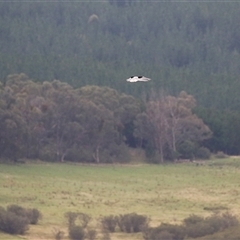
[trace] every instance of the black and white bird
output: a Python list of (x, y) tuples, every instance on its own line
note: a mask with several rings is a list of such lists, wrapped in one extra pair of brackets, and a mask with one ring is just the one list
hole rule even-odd
[(126, 80), (126, 81), (131, 82), (136, 82), (141, 81), (146, 82), (151, 80), (152, 79), (142, 76), (131, 76), (131, 77)]

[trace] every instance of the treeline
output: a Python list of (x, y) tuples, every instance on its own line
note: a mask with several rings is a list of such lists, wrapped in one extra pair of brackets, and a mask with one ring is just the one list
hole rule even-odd
[(166, 160), (173, 160), (178, 157), (201, 157), (205, 158), (209, 157), (209, 150), (203, 146), (203, 141), (212, 137), (212, 132), (197, 115), (192, 112), (195, 106), (195, 99), (185, 92), (181, 92), (178, 97), (168, 96), (154, 92), (150, 95), (148, 100), (137, 99), (129, 95), (120, 93), (108, 87), (90, 86), (74, 88), (67, 84), (56, 80), (49, 82), (38, 83), (31, 80), (24, 74), (14, 74), (8, 76), (6, 83), (0, 87), (0, 157), (17, 161), (21, 158), (36, 158), (48, 161), (72, 161), (101, 163), (106, 162), (126, 162), (130, 160), (129, 147), (137, 147), (145, 149), (149, 161), (162, 162)]
[[(238, 110), (240, 106), (238, 90), (240, 86), (239, 76), (240, 70), (240, 46), (239, 42), (240, 32), (239, 24), (240, 20), (239, 11), (240, 3), (236, 2), (207, 3), (193, 1), (188, 3), (166, 2), (146, 2), (126, 0), (125, 1), (109, 0), (109, 2), (67, 2), (63, 1), (45, 2), (37, 1), (0, 2), (0, 79), (5, 81), (8, 74), (24, 72), (33, 80), (48, 81), (58, 79), (76, 87), (91, 85), (107, 86), (138, 97), (144, 90), (140, 87), (125, 85), (123, 80), (132, 75), (146, 75), (154, 79), (150, 86), (156, 88), (164, 88), (171, 95), (175, 96), (183, 90), (194, 96), (200, 106), (224, 109)], [(144, 91), (148, 91), (149, 87), (145, 86)]]

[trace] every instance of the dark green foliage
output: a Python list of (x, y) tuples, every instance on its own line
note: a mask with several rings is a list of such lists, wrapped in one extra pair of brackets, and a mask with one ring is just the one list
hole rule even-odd
[(210, 240), (208, 239), (215, 240), (224, 240), (228, 239), (235, 240), (239, 240), (240, 238), (240, 230), (239, 226), (235, 227), (231, 227), (222, 231), (220, 231), (214, 234), (205, 236), (200, 238), (202, 239), (200, 240)]
[[(35, 83), (28, 78), (25, 74), (14, 74), (9, 76), (5, 85), (0, 91), (0, 127), (1, 131), (0, 136), (0, 142), (2, 142), (0, 149), (0, 157), (10, 158), (16, 162), (21, 155), (28, 158), (38, 158), (47, 161), (64, 161), (105, 163), (122, 162), (128, 162), (130, 158), (128, 152), (128, 148), (124, 142), (125, 138), (124, 133), (125, 124), (132, 122), (137, 113), (140, 111), (138, 102), (133, 97), (119, 93), (115, 90), (107, 87), (87, 86), (78, 89), (74, 89), (68, 84), (55, 80), (53, 82)], [(7, 109), (8, 101), (11, 102), (11, 109)], [(10, 101), (10, 95), (14, 101)]]
[(101, 219), (102, 226), (104, 230), (106, 230), (110, 232), (115, 232), (116, 228), (118, 224), (118, 220), (119, 220), (117, 216), (109, 215), (110, 216), (106, 216)]
[[(78, 87), (90, 84), (109, 86), (138, 96), (142, 94), (144, 89), (148, 90), (152, 87), (167, 89), (170, 94), (176, 94), (183, 89), (196, 97), (201, 104), (238, 109), (239, 105), (238, 91), (239, 87), (238, 75), (240, 62), (239, 58), (240, 46), (238, 39), (240, 35), (239, 25), (238, 2), (227, 4), (216, 4), (197, 2), (193, 4), (170, 2), (159, 4), (137, 1), (123, 0), (109, 0), (109, 3), (96, 4), (90, 1), (79, 4), (75, 2), (64, 3), (60, 1), (49, 4), (45, 2), (32, 2), (28, 5), (21, 1), (17, 3), (1, 2), (1, 22), (0, 33), (1, 37), (0, 78), (4, 81), (7, 75), (16, 72), (22, 71), (28, 74), (31, 78), (43, 81), (56, 79), (60, 79)], [(137, 73), (151, 75), (155, 82), (150, 86), (131, 86), (122, 81), (126, 76)]]
[(120, 215), (118, 220), (118, 224), (121, 231), (124, 232), (128, 233), (135, 232), (139, 232), (146, 228), (148, 225), (148, 219), (147, 217), (143, 215), (139, 215), (135, 213), (129, 213), (131, 214)]
[(75, 240), (84, 240), (86, 236), (85, 232), (83, 227), (81, 226), (79, 226), (73, 225), (69, 227), (69, 235), (70, 239)]
[(239, 225), (237, 218), (229, 213), (225, 213), (221, 215), (219, 214), (215, 214), (211, 216), (204, 219), (195, 215), (190, 216), (190, 217), (185, 219), (184, 222), (186, 226), (186, 232), (187, 236), (194, 238), (200, 237), (212, 234), (216, 232), (224, 230), (224, 229)]
[(34, 224), (34, 225), (38, 223), (39, 220), (42, 216), (41, 212), (37, 209), (33, 208), (34, 209), (28, 209), (29, 215), (30, 224)]
[(238, 144), (240, 140), (240, 129), (239, 122), (240, 114), (238, 110), (233, 111), (220, 109), (216, 109), (212, 108), (210, 109), (199, 107), (196, 110), (196, 112), (210, 128), (213, 132), (212, 139), (206, 140), (205, 145), (208, 148), (213, 152), (217, 152), (221, 151), (227, 154), (232, 155), (239, 155), (239, 146)]
[[(213, 4), (200, 1), (190, 5), (186, 3), (181, 4), (173, 1), (161, 4), (151, 2), (124, 0), (109, 0), (108, 2), (97, 4), (92, 1), (63, 3), (62, 1), (51, 3), (33, 1), (30, 5), (20, 1), (13, 3), (3, 0), (0, 4), (0, 18), (1, 22), (0, 31), (0, 78), (3, 83), (8, 82), (8, 74), (24, 72), (32, 79), (42, 81), (62, 80), (74, 87), (79, 87), (90, 85), (107, 86), (140, 98), (144, 95), (148, 96), (151, 89), (165, 89), (168, 94), (176, 96), (182, 89), (194, 96), (200, 106), (205, 106), (208, 112), (200, 116), (213, 132), (213, 137), (203, 145), (213, 152), (222, 151), (228, 154), (239, 154), (240, 129), (239, 124), (240, 53), (239, 2), (235, 1), (230, 4)], [(9, 91), (4, 92), (4, 112), (0, 112), (0, 157), (7, 157), (14, 161), (21, 157), (39, 158), (49, 161), (76, 160), (78, 154), (71, 148), (86, 148), (81, 144), (72, 144), (83, 139), (80, 127), (70, 113), (71, 125), (67, 126), (66, 131), (56, 132), (66, 124), (63, 116), (64, 110), (57, 116), (51, 111), (53, 121), (49, 123), (47, 128), (45, 124), (51, 117), (43, 115), (53, 109), (47, 100), (41, 107), (30, 105), (34, 94), (25, 102), (30, 108), (24, 109), (25, 119), (19, 113), (18, 106), (12, 109), (13, 104), (23, 99), (24, 91), (16, 97), (13, 90), (17, 85), (10, 87)], [(85, 133), (83, 138), (96, 148), (84, 155), (80, 161), (90, 162), (94, 161), (107, 162), (115, 161), (116, 154), (112, 157), (101, 156), (109, 143), (100, 141), (100, 135), (94, 142), (92, 137), (86, 138)], [(118, 132), (123, 141), (132, 146), (137, 145), (133, 137), (133, 130), (126, 127), (133, 119), (128, 120), (122, 113), (121, 123), (125, 128)], [(124, 79), (133, 74), (144, 74), (154, 79), (147, 84), (127, 84)], [(112, 139), (113, 132), (102, 131), (102, 139)], [(169, 151), (165, 158), (174, 158), (173, 151)], [(68, 98), (62, 98), (61, 102), (69, 106)], [(54, 128), (56, 119), (64, 119)], [(101, 120), (95, 123), (100, 131)], [(31, 112), (35, 113), (33, 119), (28, 118)], [(113, 116), (117, 116), (119, 111), (115, 111)], [(116, 120), (114, 127), (120, 125)], [(73, 132), (77, 132), (75, 136), (71, 138)], [(131, 112), (125, 105), (126, 112)], [(28, 124), (32, 119), (35, 124)], [(217, 113), (217, 109), (221, 109), (221, 113)], [(147, 155), (152, 151), (148, 148)], [(127, 159), (120, 154), (121, 159)]]
[(88, 224), (91, 219), (92, 218), (88, 215), (84, 213), (76, 212), (67, 212), (65, 215), (66, 219), (67, 217), (68, 223), (69, 226), (76, 225), (76, 221), (78, 221), (79, 224), (84, 228), (86, 228)]
[(91, 219), (92, 218), (88, 215), (84, 213), (76, 212), (68, 212), (64, 214), (67, 219), (68, 223), (68, 230), (70, 239), (75, 240), (82, 240), (86, 239), (93, 240), (96, 238), (97, 233), (95, 230), (89, 229), (87, 228), (88, 224)]
[(226, 229), (231, 229), (232, 227), (239, 226), (239, 222), (237, 218), (233, 215), (227, 212), (222, 214), (214, 214), (206, 218), (196, 215), (192, 215), (187, 218), (183, 220), (183, 224), (179, 225), (169, 224), (163, 223), (159, 226), (154, 228), (146, 228), (143, 232), (143, 236), (144, 240), (163, 240), (167, 239), (172, 240), (181, 240), (186, 238), (196, 238), (210, 235), (215, 233), (220, 232)]
[(87, 236), (88, 240), (95, 240), (97, 236), (97, 231), (93, 229), (89, 229), (87, 233)]
[(143, 236), (144, 240), (166, 240), (164, 239), (173, 240), (183, 240), (185, 236), (185, 228), (182, 226), (170, 224), (166, 224), (164, 223), (158, 227), (154, 228), (150, 228), (146, 229), (143, 233)]
[[(21, 215), (21, 213), (21, 211), (16, 213), (8, 210), (3, 209), (5, 208), (0, 207), (0, 230), (7, 233), (12, 234), (24, 234), (28, 229), (29, 220), (24, 216)], [(16, 214), (19, 213), (20, 213), (20, 214)]]
[(54, 228), (54, 230), (53, 231), (55, 240), (59, 240), (63, 239), (64, 235), (64, 231), (60, 230), (61, 229)]
[[(149, 161), (156, 163), (162, 162), (166, 159), (173, 160), (179, 157), (192, 159), (197, 158), (208, 158), (210, 153), (206, 148), (202, 148), (203, 143), (209, 150), (227, 149), (231, 153), (237, 153), (239, 149), (238, 145), (240, 133), (238, 134), (239, 126), (238, 121), (239, 115), (233, 112), (227, 117), (213, 114), (209, 121), (213, 128), (215, 134), (210, 140), (211, 132), (198, 116), (191, 112), (195, 104), (195, 99), (182, 90), (178, 97), (168, 96), (162, 102), (156, 101), (140, 102), (132, 96), (121, 93), (109, 87), (87, 86), (75, 89), (68, 84), (57, 80), (51, 82), (35, 83), (24, 74), (13, 74), (8, 76), (5, 85), (0, 85), (0, 158), (7, 158), (16, 163), (22, 157), (39, 159), (47, 161), (66, 161), (96, 163), (113, 163), (117, 162), (126, 163), (130, 161), (129, 149), (127, 144), (144, 148)], [(217, 122), (217, 116), (221, 116), (224, 121)], [(205, 116), (205, 111), (199, 111), (201, 115)], [(156, 105), (159, 106), (155, 113)]]
[(7, 207), (7, 211), (16, 214), (16, 215), (24, 218), (27, 219), (29, 224), (37, 224), (37, 223), (42, 216), (39, 210), (34, 208), (32, 209), (24, 208), (18, 205), (10, 205)]
[(192, 160), (194, 158), (196, 150), (196, 144), (190, 141), (185, 141), (181, 143), (178, 147), (178, 151), (181, 157), (181, 158), (188, 159)]
[(194, 214), (192, 215), (191, 215), (183, 220), (184, 224), (187, 226), (194, 224), (198, 224), (198, 223), (203, 221), (205, 219), (202, 217)]
[(195, 155), (197, 159), (209, 159), (211, 157), (211, 153), (209, 149), (205, 147), (201, 147), (196, 150), (196, 155)]
[(215, 157), (220, 159), (223, 158), (227, 158), (228, 156), (228, 155), (221, 151), (218, 151), (215, 155)]

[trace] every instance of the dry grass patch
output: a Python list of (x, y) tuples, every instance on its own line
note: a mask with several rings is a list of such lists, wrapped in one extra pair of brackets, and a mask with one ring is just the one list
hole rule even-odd
[[(212, 160), (201, 166), (197, 166), (191, 163), (183, 164), (149, 165), (145, 164), (137, 165), (96, 165), (92, 166), (79, 164), (56, 164), (29, 163), (17, 166), (1, 164), (0, 173), (0, 206), (5, 206), (11, 204), (18, 204), (24, 207), (38, 209), (43, 213), (43, 218), (38, 226), (31, 227), (27, 235), (31, 239), (37, 239), (41, 236), (48, 239), (53, 239), (53, 229), (58, 226), (64, 229), (67, 225), (63, 215), (68, 211), (86, 213), (97, 221), (101, 216), (125, 214), (133, 212), (147, 216), (152, 219), (150, 224), (154, 226), (163, 222), (178, 223), (191, 214), (206, 216), (212, 213), (211, 207), (218, 206), (226, 207), (229, 211), (240, 216), (239, 206), (240, 202), (239, 196), (240, 188), (240, 165), (237, 159)], [(111, 239), (124, 239), (125, 234), (113, 233)], [(140, 234), (134, 235), (137, 239), (141, 239)], [(128, 240), (129, 235), (125, 235)]]

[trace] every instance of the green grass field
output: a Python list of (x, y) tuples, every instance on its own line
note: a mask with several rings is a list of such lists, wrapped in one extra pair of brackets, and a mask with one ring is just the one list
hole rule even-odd
[[(86, 213), (96, 220), (91, 223), (98, 229), (97, 220), (102, 216), (123, 214), (134, 212), (151, 217), (151, 225), (156, 226), (162, 222), (179, 223), (191, 214), (206, 216), (210, 215), (215, 211), (227, 211), (240, 217), (240, 158), (229, 158), (221, 160), (211, 160), (202, 165), (191, 163), (156, 165), (138, 164), (132, 165), (96, 165), (64, 164), (33, 162), (17, 165), (0, 164), (0, 206), (4, 207), (10, 204), (17, 204), (24, 207), (36, 208), (42, 212), (43, 216), (38, 225), (31, 227), (25, 236), (12, 236), (0, 233), (0, 239), (54, 239), (54, 231), (62, 228), (67, 239), (67, 224), (64, 214), (69, 211)], [(142, 239), (141, 234), (133, 234), (129, 235), (120, 233), (111, 234), (112, 239)]]

